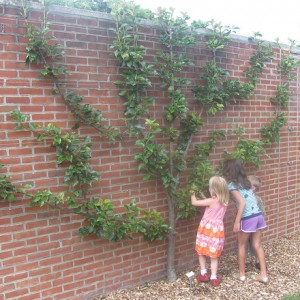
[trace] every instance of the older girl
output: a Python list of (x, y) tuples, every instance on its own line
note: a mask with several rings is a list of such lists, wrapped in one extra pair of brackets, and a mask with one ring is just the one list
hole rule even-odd
[(261, 230), (267, 226), (261, 211), (257, 205), (257, 201), (250, 182), (248, 178), (242, 162), (238, 159), (233, 158), (225, 161), (223, 167), (223, 175), (227, 180), (231, 198), (235, 201), (238, 211), (235, 219), (233, 231), (238, 234), (238, 252), (239, 274), (239, 279), (244, 282), (246, 278), (245, 273), (245, 269), (246, 247), (251, 233), (252, 235), (252, 246), (255, 251), (259, 261), (260, 267), (260, 274), (252, 278), (258, 281), (264, 283), (268, 282), (266, 262), (265, 259), (265, 254), (261, 242)]

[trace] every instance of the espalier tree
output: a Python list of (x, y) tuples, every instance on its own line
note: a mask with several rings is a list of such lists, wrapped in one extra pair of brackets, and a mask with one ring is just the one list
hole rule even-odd
[[(202, 68), (201, 77), (206, 85), (193, 88), (197, 102), (203, 107), (207, 107), (207, 113), (214, 115), (219, 111), (232, 104), (236, 104), (239, 99), (249, 99), (253, 93), (257, 83), (258, 77), (266, 67), (267, 62), (271, 60), (273, 54), (270, 43), (266, 43), (260, 39), (261, 34), (257, 33), (252, 38), (257, 46), (250, 58), (249, 67), (244, 73), (249, 82), (243, 82), (229, 78), (228, 72), (219, 66), (216, 60), (217, 55), (230, 41), (229, 36), (230, 32), (230, 28), (214, 22), (211, 27), (211, 32), (208, 37), (207, 48), (211, 51), (212, 59)], [(233, 157), (238, 158), (246, 163), (248, 162), (257, 166), (261, 165), (260, 156), (267, 155), (264, 143), (261, 139), (253, 139), (245, 138), (243, 127), (235, 127), (226, 134), (234, 134), (238, 138), (235, 150), (229, 153), (226, 148), (224, 152), (226, 158)]]
[(279, 62), (277, 70), (280, 75), (281, 82), (277, 87), (277, 92), (275, 96), (270, 99), (272, 104), (276, 105), (276, 110), (274, 113), (274, 118), (269, 125), (261, 128), (261, 132), (263, 139), (264, 144), (271, 145), (275, 142), (280, 142), (280, 133), (283, 127), (287, 122), (286, 113), (285, 109), (287, 108), (290, 96), (291, 96), (290, 87), (290, 82), (296, 79), (295, 71), (298, 66), (300, 62), (295, 57), (291, 55), (292, 50), (295, 45), (295, 41), (290, 39), (290, 48), (286, 50), (282, 48), (278, 41), (278, 48), (280, 51), (281, 57), (281, 61)]
[[(230, 41), (229, 35), (236, 29), (213, 22), (194, 22), (188, 26), (189, 16), (175, 17), (172, 10), (159, 9), (156, 19), (161, 36), (163, 50), (158, 52), (153, 62), (155, 70), (145, 57), (145, 49), (138, 40), (139, 19), (134, 4), (120, 4), (112, 6), (112, 12), (116, 25), (115, 31), (117, 38), (113, 44), (114, 54), (120, 61), (120, 68), (123, 79), (115, 83), (120, 86), (120, 96), (125, 98), (125, 114), (129, 119), (131, 126), (131, 130), (137, 134), (137, 145), (141, 150), (136, 156), (140, 171), (144, 171), (144, 180), (157, 179), (161, 181), (167, 196), (169, 225), (171, 229), (168, 234), (168, 264), (167, 270), (168, 280), (176, 280), (175, 261), (176, 237), (176, 228), (179, 219), (191, 217), (196, 212), (190, 204), (190, 188), (200, 191), (207, 190), (208, 179), (214, 172), (209, 160), (209, 154), (215, 146), (217, 141), (225, 137), (225, 132), (221, 131), (212, 132), (209, 139), (206, 143), (194, 144), (191, 150), (191, 140), (204, 124), (200, 119), (203, 112), (213, 115), (231, 104), (235, 104), (240, 99), (249, 99), (253, 93), (259, 76), (272, 58), (273, 53), (270, 44), (266, 43), (260, 39), (260, 34), (256, 33), (253, 39), (257, 46), (250, 59), (249, 67), (245, 75), (249, 82), (243, 82), (229, 78), (227, 71), (218, 66), (216, 59), (218, 52), (222, 51)], [(193, 64), (186, 54), (186, 49), (196, 44), (197, 27), (208, 29), (206, 45), (211, 52), (211, 59), (201, 71), (201, 78), (206, 84), (193, 88), (196, 101), (199, 105), (199, 109), (191, 111), (187, 102), (184, 92), (191, 83), (183, 76), (184, 68)], [(274, 130), (274, 121), (277, 129), (281, 129), (285, 121), (281, 115), (277, 115), (271, 125), (263, 128), (262, 133), (263, 139), (250, 139), (244, 138), (244, 129), (240, 127), (231, 132), (239, 137), (234, 153), (225, 152), (226, 157), (236, 157), (259, 167), (261, 155), (267, 155), (265, 146), (271, 144), (271, 140), (278, 141), (276, 137), (279, 132)], [(152, 76), (158, 76), (161, 82), (160, 86), (167, 96), (164, 115), (158, 120), (148, 117), (148, 105), (153, 103), (153, 99), (147, 98), (147, 89), (151, 88), (151, 80)], [(187, 181), (182, 177), (188, 172)]]
[[(134, 199), (124, 207), (125, 214), (115, 213), (114, 206), (111, 200), (90, 196), (90, 188), (99, 179), (99, 175), (93, 169), (89, 162), (91, 155), (91, 143), (88, 136), (83, 137), (74, 132), (65, 132), (57, 126), (51, 123), (43, 127), (28, 121), (28, 116), (17, 110), (11, 112), (12, 119), (17, 123), (16, 130), (29, 130), (36, 136), (38, 141), (46, 140), (51, 142), (48, 147), (55, 147), (57, 156), (56, 162), (58, 166), (63, 165), (65, 170), (64, 182), (67, 188), (62, 192), (56, 194), (48, 190), (35, 193), (28, 191), (31, 187), (26, 185), (24, 191), (15, 187), (10, 181), (8, 176), (0, 177), (0, 194), (6, 201), (13, 202), (17, 193), (30, 198), (30, 205), (42, 207), (46, 205), (60, 209), (68, 209), (73, 212), (84, 216), (86, 226), (79, 228), (79, 233), (84, 236), (92, 234), (114, 241), (130, 238), (133, 233), (141, 233), (148, 242), (158, 239), (162, 239), (168, 231), (169, 227), (158, 212), (154, 210), (150, 211), (143, 210), (138, 207)], [(39, 28), (26, 21), (28, 44), (26, 48), (26, 64), (37, 64), (41, 66), (39, 73), (41, 78), (53, 80), (53, 93), (60, 96), (73, 114), (76, 124), (74, 129), (83, 124), (90, 126), (96, 130), (102, 136), (110, 140), (121, 139), (123, 134), (118, 129), (103, 125), (106, 121), (103, 117), (101, 111), (93, 109), (91, 105), (83, 103), (83, 98), (74, 91), (67, 88), (63, 79), (68, 73), (64, 67), (58, 64), (63, 54), (62, 50), (59, 45), (51, 42), (54, 37), (49, 32), (49, 24), (46, 20), (46, 9)], [(27, 20), (28, 9), (24, 4), (23, 8), (24, 16)]]
[[(83, 124), (93, 127), (102, 137), (112, 140), (121, 140), (126, 135), (136, 138), (138, 170), (143, 172), (145, 180), (158, 179), (164, 188), (168, 205), (168, 220), (167, 224), (157, 211), (142, 211), (136, 204), (134, 200), (124, 208), (125, 213), (116, 215), (112, 200), (89, 196), (90, 188), (99, 176), (88, 163), (91, 153), (89, 137), (78, 136), (75, 131), (65, 132), (54, 124), (47, 124), (44, 128), (27, 121), (27, 116), (16, 110), (10, 114), (18, 124), (16, 130), (29, 130), (40, 140), (52, 141), (49, 146), (56, 148), (58, 165), (64, 164), (66, 188), (62, 193), (54, 194), (49, 190), (34, 193), (19, 189), (11, 182), (9, 176), (0, 176), (0, 196), (7, 201), (14, 201), (16, 194), (20, 193), (31, 198), (30, 204), (39, 206), (50, 205), (57, 208), (69, 209), (84, 217), (87, 225), (79, 229), (79, 233), (83, 235), (93, 234), (115, 241), (131, 237), (132, 233), (141, 233), (148, 242), (161, 239), (167, 234), (168, 239), (167, 270), (168, 279), (172, 281), (176, 279), (175, 261), (176, 237), (176, 229), (180, 219), (192, 217), (196, 212), (190, 203), (190, 189), (206, 192), (208, 179), (215, 172), (209, 160), (209, 156), (219, 140), (225, 138), (230, 132), (218, 131), (211, 132), (206, 142), (198, 143), (191, 143), (194, 136), (201, 132), (203, 113), (213, 116), (230, 105), (238, 105), (238, 99), (248, 99), (253, 94), (260, 75), (272, 58), (273, 53), (269, 44), (260, 39), (260, 34), (256, 33), (253, 39), (256, 48), (250, 58), (249, 67), (244, 74), (248, 82), (231, 79), (228, 72), (218, 65), (218, 56), (230, 41), (230, 35), (236, 28), (222, 25), (213, 21), (188, 23), (189, 16), (175, 17), (173, 10), (160, 9), (155, 17), (132, 2), (120, 1), (110, 1), (105, 10), (110, 11), (115, 22), (115, 39), (111, 46), (114, 56), (119, 59), (121, 80), (115, 82), (120, 88), (120, 95), (124, 100), (124, 124), (128, 125), (127, 130), (105, 126), (106, 121), (103, 117), (101, 111), (95, 109), (74, 91), (67, 88), (64, 78), (69, 75), (67, 70), (59, 63), (64, 54), (59, 45), (53, 42), (54, 38), (50, 33), (50, 25), (47, 21), (46, 8), (40, 26), (34, 26), (27, 20), (28, 8), (22, 0), (28, 40), (26, 63), (41, 65), (40, 77), (53, 80), (53, 93), (61, 97), (73, 114), (76, 124), (75, 129)], [(225, 156), (241, 158), (244, 162), (260, 165), (260, 155), (266, 155), (266, 149), (279, 140), (281, 130), (286, 122), (285, 113), (280, 111), (288, 106), (290, 81), (295, 79), (293, 72), (299, 63), (291, 54), (291, 50), (280, 49), (282, 57), (277, 69), (283, 79), (277, 89), (277, 95), (269, 100), (276, 106), (275, 118), (266, 126), (261, 128), (261, 139), (247, 139), (244, 128), (237, 126), (233, 126), (231, 133), (238, 137), (235, 151), (225, 152)], [(187, 55), (187, 48), (197, 45), (197, 28), (206, 28), (205, 43), (211, 54), (199, 72), (203, 85), (194, 87), (184, 76), (185, 68), (193, 65), (193, 61)], [(151, 18), (156, 23), (160, 32), (162, 50), (158, 52), (154, 60), (146, 59), (146, 49), (139, 40), (140, 18)], [(155, 112), (155, 99), (148, 97), (147, 92), (152, 86), (152, 78), (159, 78), (161, 91), (166, 95), (164, 112)], [(194, 91), (196, 106), (189, 105), (185, 95), (188, 90)], [(95, 5), (95, 1), (85, 0), (80, 4)], [(54, 3), (54, 0), (43, 0), (43, 4)], [(150, 118), (154, 110), (158, 119)], [(103, 1), (97, 3), (102, 5)]]
[[(159, 52), (156, 60), (154, 61), (156, 72), (152, 72), (154, 66), (145, 61), (145, 48), (138, 44), (138, 20), (134, 4), (128, 6), (125, 2), (123, 6), (117, 5), (112, 6), (112, 12), (116, 25), (115, 31), (117, 38), (112, 45), (115, 55), (120, 61), (120, 67), (123, 80), (116, 82), (120, 87), (120, 96), (126, 98), (125, 107), (125, 114), (130, 121), (131, 131), (137, 135), (136, 145), (141, 150), (135, 157), (139, 165), (139, 170), (145, 173), (144, 180), (156, 179), (160, 180), (166, 192), (167, 198), (170, 230), (168, 234), (168, 280), (176, 280), (175, 263), (176, 223), (181, 214), (176, 215), (176, 211), (179, 207), (184, 215), (189, 215), (184, 209), (192, 210), (186, 201), (180, 208), (177, 203), (179, 198), (186, 200), (187, 193), (180, 189), (180, 173), (186, 169), (186, 162), (187, 146), (193, 134), (202, 123), (199, 117), (189, 111), (186, 99), (181, 87), (189, 83), (186, 79), (180, 77), (184, 67), (191, 63), (184, 53), (185, 48), (195, 43), (195, 28), (190, 29), (187, 24), (188, 17), (174, 18), (172, 13), (161, 9), (157, 18), (162, 31), (161, 40), (166, 51)], [(159, 76), (161, 80), (161, 88), (166, 91), (169, 99), (164, 116), (164, 122), (159, 122), (148, 117), (148, 105), (152, 104), (153, 100), (145, 97), (146, 90), (151, 86), (151, 76)], [(211, 168), (206, 165), (207, 169), (201, 176), (206, 179), (212, 172)], [(183, 50), (180, 54), (179, 50)]]

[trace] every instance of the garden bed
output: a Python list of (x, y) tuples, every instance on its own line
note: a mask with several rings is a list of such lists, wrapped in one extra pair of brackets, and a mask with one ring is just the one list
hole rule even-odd
[(265, 284), (254, 281), (250, 277), (257, 272), (255, 268), (253, 259), (248, 258), (246, 270), (247, 280), (243, 283), (234, 278), (238, 270), (237, 258), (236, 255), (225, 255), (220, 259), (218, 275), (222, 277), (222, 283), (217, 287), (213, 287), (208, 283), (199, 283), (194, 279), (191, 288), (186, 273), (190, 271), (199, 272), (198, 265), (194, 269), (187, 270), (179, 274), (177, 280), (171, 283), (165, 280), (151, 282), (135, 288), (116, 291), (108, 295), (92, 299), (97, 300), (103, 299), (108, 300), (170, 300), (232, 300), (249, 300), (247, 299), (278, 300), (287, 295), (292, 295), (300, 292), (300, 237), (299, 232), (293, 234), (287, 235), (263, 244), (265, 249), (268, 271), (269, 283)]

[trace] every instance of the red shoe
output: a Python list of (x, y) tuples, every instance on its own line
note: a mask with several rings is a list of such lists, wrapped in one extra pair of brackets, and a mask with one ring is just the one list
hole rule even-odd
[(210, 279), (210, 275), (209, 277), (208, 273), (207, 273), (203, 275), (200, 274), (196, 276), (197, 281), (200, 282), (208, 282)]
[(215, 287), (216, 286), (218, 286), (221, 282), (221, 278), (219, 277), (215, 278), (217, 279), (212, 279), (211, 281), (211, 285)]

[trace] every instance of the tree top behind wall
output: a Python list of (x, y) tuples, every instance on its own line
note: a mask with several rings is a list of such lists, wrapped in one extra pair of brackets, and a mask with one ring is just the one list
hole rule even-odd
[[(31, 0), (31, 2), (39, 3), (47, 5), (53, 4), (56, 5), (81, 9), (85, 9), (95, 11), (103, 12), (107, 13), (111, 13), (110, 3), (118, 3), (121, 1), (119, 0)], [(137, 7), (140, 11), (140, 17), (146, 18), (147, 19), (152, 19), (154, 14), (150, 10), (141, 8), (138, 4)], [(129, 1), (127, 2), (134, 3), (134, 1), (133, 1)]]

